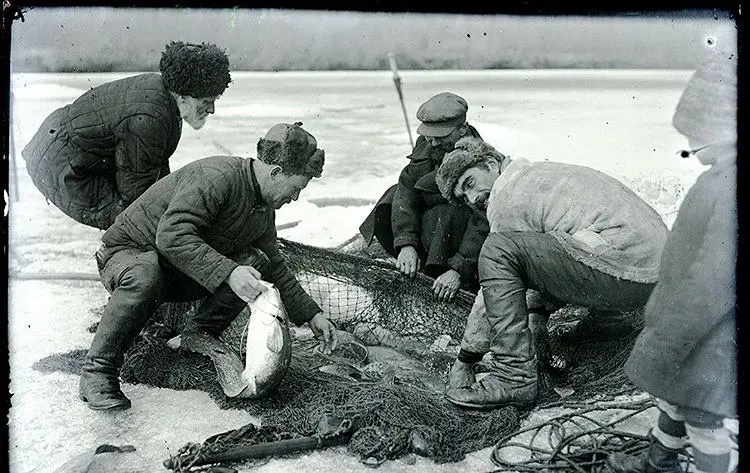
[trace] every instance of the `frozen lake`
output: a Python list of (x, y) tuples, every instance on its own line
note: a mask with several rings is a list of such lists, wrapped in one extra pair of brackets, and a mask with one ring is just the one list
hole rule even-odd
[[(449, 90), (466, 98), (470, 106), (468, 118), (487, 141), (504, 153), (533, 160), (547, 160), (586, 165), (618, 177), (650, 201), (670, 225), (683, 193), (703, 169), (696, 160), (682, 160), (674, 154), (688, 145), (671, 127), (672, 112), (691, 71), (611, 70), (500, 71), (402, 71), (403, 87), (412, 134), (418, 125), (415, 116), (418, 105), (435, 93)], [(232, 73), (233, 81), (202, 130), (195, 131), (184, 125), (182, 139), (172, 161), (173, 170), (200, 157), (221, 154), (254, 156), (257, 141), (274, 123), (301, 121), (327, 152), (323, 178), (313, 181), (297, 201), (278, 212), (278, 223), (301, 222), (279, 234), (283, 237), (320, 246), (333, 246), (350, 238), (379, 195), (396, 180), (411, 147), (390, 71), (356, 72)], [(107, 292), (95, 282), (9, 280), (9, 339), (11, 374), (10, 459), (13, 473), (50, 472), (73, 455), (104, 442), (134, 443), (159, 471), (161, 462), (188, 441), (201, 441), (213, 434), (238, 427), (250, 421), (245, 413), (220, 411), (205, 393), (163, 390), (127, 385), (124, 390), (134, 400), (134, 409), (111, 417), (91, 412), (76, 398), (77, 377), (61, 374), (43, 375), (31, 369), (33, 362), (48, 354), (87, 348), (92, 335), (85, 330), (94, 319), (89, 311), (105, 303)], [(10, 270), (30, 272), (71, 271), (95, 273), (92, 259), (101, 232), (74, 222), (45, 201), (31, 183), (19, 152), (49, 112), (75, 99), (88, 88), (129, 74), (16, 74), (12, 76), (13, 110), (11, 116), (20, 200), (10, 202)], [(294, 459), (274, 460), (257, 471), (371, 471), (352, 458), (333, 452), (320, 452)], [(480, 451), (459, 464), (438, 466), (420, 459), (415, 467), (396, 462), (381, 466), (380, 471), (491, 471), (488, 451)], [(329, 205), (325, 198), (346, 198), (347, 205)]]
[[(643, 192), (653, 192), (652, 184), (691, 183), (701, 168), (696, 160), (679, 160), (674, 153), (688, 144), (671, 126), (671, 115), (691, 71), (621, 70), (504, 70), (496, 71), (402, 71), (403, 89), (412, 133), (416, 139), (416, 111), (420, 103), (439, 91), (451, 91), (465, 97), (469, 104), (468, 119), (488, 141), (505, 154), (591, 166), (620, 178), (650, 183)], [(302, 220), (287, 236), (315, 244), (332, 245), (351, 236), (369, 207), (355, 204), (346, 208), (321, 207), (311, 203), (321, 198), (336, 197), (351, 198), (353, 204), (376, 200), (387, 187), (395, 182), (410, 150), (406, 127), (390, 71), (369, 72), (287, 72), (273, 73), (233, 72), (233, 82), (216, 104), (216, 112), (199, 132), (183, 126), (183, 137), (171, 161), (173, 169), (202, 157), (219, 154), (254, 156), (257, 141), (274, 123), (301, 121), (315, 136), (327, 155), (323, 178), (312, 181), (297, 203), (279, 211), (279, 222), (300, 220), (315, 214), (318, 218)], [(12, 120), (17, 150), (26, 143), (48, 113), (78, 97), (85, 89), (129, 74), (15, 74), (11, 82), (15, 101)], [(17, 153), (21, 193), (27, 198), (42, 198), (26, 178), (23, 162)]]

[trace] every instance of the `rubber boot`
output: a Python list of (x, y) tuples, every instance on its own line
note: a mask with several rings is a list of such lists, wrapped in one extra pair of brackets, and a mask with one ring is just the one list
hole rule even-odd
[(607, 459), (607, 464), (610, 470), (615, 473), (684, 473), (678, 458), (679, 450), (669, 448), (663, 445), (653, 435), (649, 434), (649, 446), (647, 450), (638, 455), (629, 455), (619, 452), (611, 453)]
[(120, 390), (119, 373), (123, 363), (125, 353), (146, 323), (158, 304), (152, 297), (131, 297), (132, 294), (123, 294), (116, 291), (106, 307), (83, 365), (79, 385), (79, 396), (92, 410), (118, 410), (131, 408), (131, 402)]

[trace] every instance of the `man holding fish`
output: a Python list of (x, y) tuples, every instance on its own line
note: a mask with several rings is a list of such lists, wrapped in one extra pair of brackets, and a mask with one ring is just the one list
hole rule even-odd
[[(468, 319), (458, 359), (451, 370), (446, 398), (455, 404), (467, 407), (486, 408), (533, 403), (538, 395), (537, 355), (532, 336), (535, 321), (530, 319), (534, 309), (545, 332), (547, 312), (527, 305), (528, 289), (542, 293), (544, 302), (580, 305), (599, 312), (600, 317), (616, 317), (620, 311), (634, 310), (645, 305), (657, 279), (659, 262), (668, 231), (659, 214), (637, 195), (614, 178), (588, 167), (549, 162), (530, 162), (522, 158), (510, 159), (483, 141), (467, 138), (457, 141), (456, 149), (445, 156), (436, 176), (436, 182), (445, 198), (458, 205), (463, 204), (486, 212), (491, 231), (481, 250), (478, 267), (481, 288)], [(492, 353), (491, 372), (478, 382), (472, 367), (488, 352)]]
[[(161, 302), (205, 299), (187, 322), (184, 331), (217, 337), (247, 305), (268, 288), (263, 281), (271, 282), (278, 290), (291, 321), (297, 325), (308, 323), (315, 335), (323, 341), (325, 353), (334, 350), (338, 342), (335, 328), (323, 315), (320, 308), (302, 288), (287, 267), (279, 251), (275, 226), (275, 210), (296, 199), (312, 178), (322, 176), (324, 151), (318, 148), (316, 139), (297, 122), (291, 125), (283, 123), (273, 126), (258, 143), (258, 159), (224, 156), (209, 157), (192, 162), (158, 181), (130, 205), (104, 234), (96, 258), (103, 284), (111, 294), (83, 365), (79, 389), (80, 398), (93, 410), (128, 409), (131, 404), (120, 388), (118, 377), (124, 354)], [(252, 262), (240, 266), (239, 260)]]

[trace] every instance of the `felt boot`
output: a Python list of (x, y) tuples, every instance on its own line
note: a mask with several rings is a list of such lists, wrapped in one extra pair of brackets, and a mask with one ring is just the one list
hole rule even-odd
[(92, 410), (105, 410), (110, 411), (127, 409), (131, 407), (131, 401), (121, 392), (119, 381), (119, 368), (110, 361), (104, 358), (87, 358), (82, 368), (79, 384), (79, 396)]

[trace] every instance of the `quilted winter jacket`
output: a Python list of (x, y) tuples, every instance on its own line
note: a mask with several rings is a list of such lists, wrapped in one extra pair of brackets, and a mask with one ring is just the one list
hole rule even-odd
[(116, 218), (115, 223), (103, 234), (102, 241), (108, 248), (138, 248), (157, 251), (167, 262), (211, 292), (215, 291), (238, 265), (231, 257), (241, 255), (249, 246), (261, 250), (270, 260), (268, 273), (261, 276), (278, 288), (291, 321), (300, 326), (321, 310), (313, 299), (305, 292), (286, 265), (278, 246), (275, 224), (275, 210), (262, 200), (253, 169), (253, 158), (214, 156), (191, 162), (153, 185)]
[[(421, 219), (426, 209), (449, 202), (442, 197), (435, 181), (435, 174), (445, 154), (432, 146), (424, 137), (420, 136), (409, 158), (410, 162), (401, 172), (397, 188), (393, 197), (391, 220), (393, 232), (393, 244), (396, 251), (403, 246), (419, 247), (421, 228)], [(476, 215), (470, 219), (462, 240), (459, 252), (448, 260), (449, 266), (459, 272), (464, 280), (475, 273), (479, 252), (486, 236), (486, 223), (482, 217)], [(475, 127), (469, 126), (468, 135), (481, 139)]]
[[(176, 102), (164, 85), (160, 74), (148, 73), (125, 78), (100, 85), (89, 90), (70, 104), (58, 109), (48, 116), (22, 153), (32, 180), (46, 198), (78, 221), (83, 221), (81, 214), (84, 210), (95, 211), (103, 205), (117, 204), (124, 209), (152, 184), (170, 172), (168, 160), (175, 150), (180, 139), (182, 122)], [(102, 197), (90, 181), (79, 178), (88, 175), (102, 176), (111, 180), (117, 190), (116, 203), (101, 202)]]

